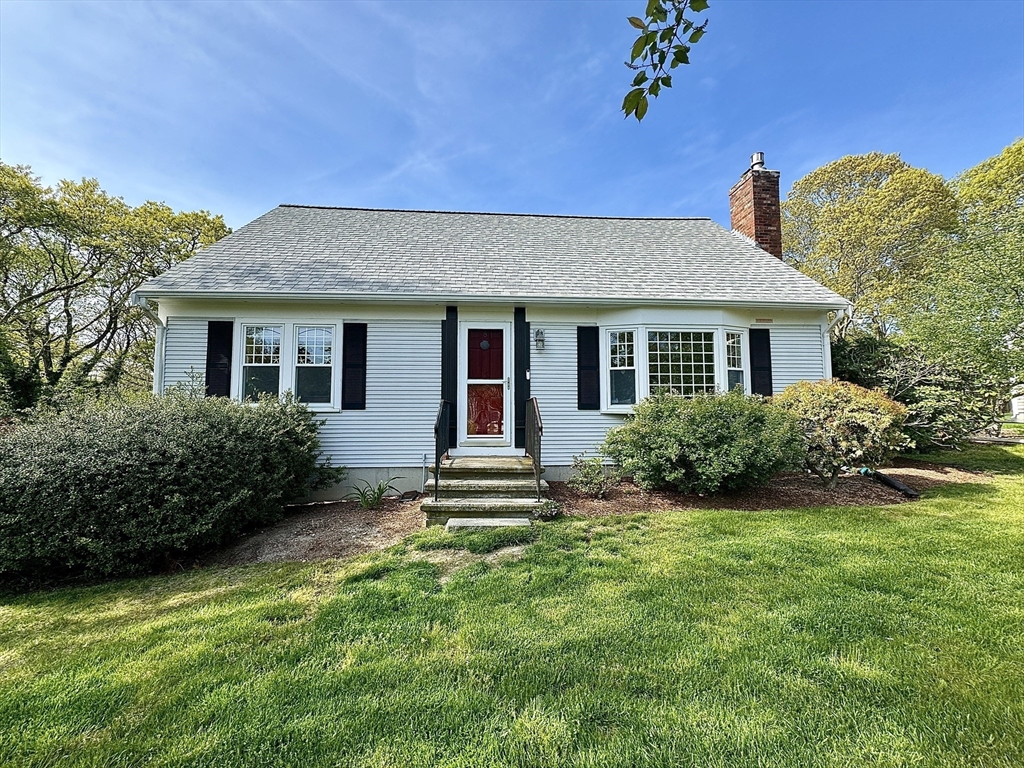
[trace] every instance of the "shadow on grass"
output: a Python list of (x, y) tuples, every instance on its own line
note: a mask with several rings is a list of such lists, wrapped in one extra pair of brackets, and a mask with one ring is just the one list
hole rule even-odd
[(486, 554), (507, 547), (534, 543), (540, 535), (537, 525), (518, 526), (479, 531), (460, 531), (456, 533), (449, 533), (439, 526), (415, 535), (408, 540), (413, 549), (422, 551), (444, 549), (463, 549), (475, 554)]
[(1024, 476), (1024, 446), (969, 445), (961, 450), (946, 450), (924, 453), (905, 454), (905, 458), (972, 471), (983, 471), (998, 475), (1011, 475)]

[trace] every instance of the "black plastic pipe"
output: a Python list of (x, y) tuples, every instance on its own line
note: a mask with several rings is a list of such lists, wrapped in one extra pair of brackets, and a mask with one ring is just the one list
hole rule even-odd
[(920, 493), (894, 478), (867, 467), (862, 467), (859, 471), (860, 474), (875, 480), (901, 493), (908, 498), (920, 498)]

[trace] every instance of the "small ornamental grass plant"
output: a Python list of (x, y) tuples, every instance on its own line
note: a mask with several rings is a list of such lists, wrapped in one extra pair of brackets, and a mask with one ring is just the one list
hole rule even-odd
[(835, 488), (838, 476), (844, 467), (881, 464), (899, 451), (911, 446), (911, 441), (901, 431), (908, 412), (905, 406), (890, 399), (879, 389), (867, 389), (848, 382), (834, 379), (816, 382), (798, 382), (773, 398), (774, 404), (798, 418), (805, 435), (806, 443), (805, 467), (822, 480), (828, 488)]
[(222, 398), (204, 398), (182, 389), (161, 397), (146, 396), (127, 400), (81, 400), (58, 409), (38, 409), (24, 421), (0, 432), (0, 580), (46, 581), (74, 575), (103, 576), (149, 571), (186, 552), (219, 545), (245, 529), (280, 518), (285, 503), (302, 496), (313, 487), (326, 487), (340, 480), (342, 471), (320, 462), (319, 425), (308, 408), (289, 400), (266, 399), (245, 405)]
[(758, 396), (750, 396), (734, 391), (726, 394), (703, 394), (690, 398), (664, 393), (656, 394), (635, 406), (633, 415), (625, 424), (610, 431), (602, 450), (620, 466), (623, 474), (632, 476), (634, 483), (645, 490), (672, 487), (684, 492), (706, 494), (735, 491), (767, 483), (777, 472), (800, 466), (803, 457), (801, 432), (797, 419)]
[(398, 488), (394, 487), (393, 482), (402, 478), (390, 477), (375, 484), (365, 479), (360, 481), (363, 485), (354, 485), (352, 491), (344, 497), (348, 500), (358, 501), (361, 509), (376, 509), (381, 505), (389, 492), (394, 492), (397, 496), (401, 493)]

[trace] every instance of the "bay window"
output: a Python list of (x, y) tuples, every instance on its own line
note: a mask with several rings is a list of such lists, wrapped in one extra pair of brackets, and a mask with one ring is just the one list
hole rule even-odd
[(688, 397), (700, 394), (746, 387), (746, 330), (720, 327), (690, 328), (639, 325), (625, 328), (602, 328), (601, 341), (603, 410), (628, 414), (637, 402), (653, 394), (666, 392)]

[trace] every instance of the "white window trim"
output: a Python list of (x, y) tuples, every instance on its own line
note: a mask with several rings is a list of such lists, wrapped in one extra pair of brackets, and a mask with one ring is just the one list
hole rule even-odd
[(641, 375), (646, 369), (646, 343), (641, 343), (642, 326), (623, 325), (625, 326), (600, 326), (600, 381), (602, 404), (602, 412), (628, 414), (633, 412), (633, 404), (611, 404), (610, 334), (614, 332), (631, 331), (634, 335), (634, 348), (635, 394), (637, 402), (645, 398), (647, 386), (646, 376)]
[[(291, 333), (292, 339), (290, 358), (293, 394), (296, 380), (296, 369), (300, 367), (297, 360), (298, 352), (298, 336), (299, 328), (318, 328), (331, 330), (331, 361), (330, 365), (331, 399), (326, 403), (303, 403), (310, 409), (316, 411), (334, 411), (339, 410), (340, 396), (340, 382), (339, 367), (337, 363), (339, 353), (341, 348), (339, 328), (341, 324), (318, 322), (294, 321), (292, 325)], [(310, 367), (329, 367), (327, 366), (306, 366)]]
[(235, 335), (233, 362), (233, 373), (231, 380), (232, 398), (240, 401), (244, 399), (245, 344), (246, 336), (245, 331), (247, 327), (279, 328), (281, 332), (281, 342), (278, 365), (279, 373), (279, 396), (286, 391), (284, 384), (287, 342), (286, 338), (287, 332), (285, 323), (263, 320), (240, 320)]
[(287, 392), (294, 393), (298, 327), (320, 327), (333, 329), (331, 403), (305, 403), (309, 409), (316, 412), (340, 412), (341, 392), (341, 368), (337, 361), (342, 350), (344, 321), (337, 319), (332, 322), (324, 322), (322, 318), (305, 318), (282, 320), (246, 317), (236, 319), (232, 359), (231, 398), (239, 401), (243, 399), (243, 383), (245, 328), (256, 326), (281, 328), (281, 362), (279, 366), (279, 391), (282, 397)]
[(629, 324), (600, 326), (600, 352), (601, 358), (600, 377), (602, 405), (601, 411), (610, 414), (632, 414), (634, 405), (612, 405), (610, 386), (610, 333), (620, 331), (634, 331), (634, 365), (636, 372), (636, 398), (638, 403), (650, 396), (648, 341), (647, 331), (661, 331), (714, 333), (715, 391), (727, 392), (728, 378), (725, 332), (741, 333), (741, 351), (744, 368), (744, 392), (750, 392), (750, 374), (747, 347), (747, 328), (725, 326), (693, 325), (683, 325), (660, 323), (646, 324)]
[[(743, 390), (744, 394), (750, 394), (750, 372), (748, 342), (748, 328), (725, 326), (723, 329), (723, 345), (726, 343), (726, 333), (740, 334), (740, 347), (741, 369), (743, 373)], [(724, 376), (724, 391), (728, 391), (728, 371), (738, 369), (729, 368), (727, 349), (723, 346), (723, 360), (725, 361)]]

